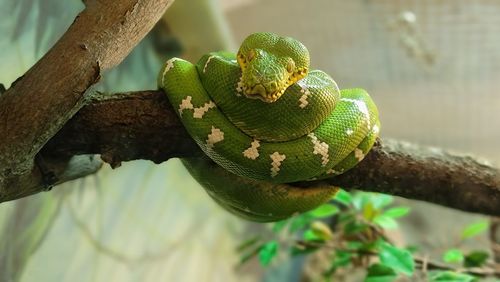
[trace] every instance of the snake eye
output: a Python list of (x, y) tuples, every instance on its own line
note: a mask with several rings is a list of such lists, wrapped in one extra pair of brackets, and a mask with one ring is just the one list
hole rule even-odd
[(251, 49), (247, 54), (247, 60), (250, 61), (254, 59), (256, 55), (256, 54), (255, 50)]
[(290, 58), (287, 63), (287, 64), (286, 68), (288, 73), (293, 73), (295, 69), (295, 64), (293, 60), (293, 59)]
[(245, 60), (245, 56), (240, 52), (238, 52), (237, 57), (239, 60)]

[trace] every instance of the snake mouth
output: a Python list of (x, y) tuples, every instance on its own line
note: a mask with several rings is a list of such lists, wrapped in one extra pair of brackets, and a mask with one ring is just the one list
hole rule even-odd
[(260, 83), (252, 86), (246, 85), (243, 86), (243, 92), (247, 98), (254, 99), (258, 99), (262, 101), (267, 103), (271, 103), (277, 101), (281, 96), (284, 92), (284, 88), (283, 90), (276, 90), (276, 87), (274, 86), (274, 90), (269, 90), (262, 84)]

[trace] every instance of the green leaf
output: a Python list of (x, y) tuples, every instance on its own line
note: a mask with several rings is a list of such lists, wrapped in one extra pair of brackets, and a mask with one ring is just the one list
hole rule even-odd
[(307, 229), (304, 233), (303, 236), (304, 240), (309, 241), (325, 241), (320, 237), (311, 229)]
[(352, 201), (352, 205), (356, 210), (361, 211), (366, 203), (369, 202), (369, 193), (365, 192), (356, 192), (353, 196)]
[(348, 206), (351, 204), (352, 200), (352, 195), (344, 190), (343, 189), (339, 189), (339, 190), (332, 199), (346, 206)]
[(444, 253), (442, 258), (444, 262), (453, 263), (459, 263), (463, 261), (464, 260), (464, 256), (461, 250), (457, 249), (449, 249)]
[(339, 208), (337, 206), (330, 204), (323, 204), (317, 208), (309, 212), (309, 213), (312, 217), (319, 218), (323, 218), (331, 216), (336, 214), (339, 212)]
[(389, 209), (384, 212), (383, 215), (389, 217), (394, 218), (398, 218), (406, 215), (409, 213), (410, 209), (409, 207), (395, 207), (390, 209)]
[(347, 235), (349, 235), (361, 232), (367, 229), (369, 226), (365, 223), (354, 221), (350, 221), (352, 222), (348, 222), (344, 227), (344, 233)]
[(484, 264), (490, 255), (487, 252), (483, 251), (473, 251), (465, 256), (464, 262), (464, 266), (467, 267), (478, 267)]
[(335, 253), (335, 257), (333, 261), (332, 262), (332, 266), (339, 267), (346, 266), (351, 263), (351, 261), (353, 254), (349, 252), (345, 251), (337, 250)]
[(355, 221), (356, 219), (356, 215), (353, 213), (348, 211), (344, 211), (340, 213), (339, 212), (337, 220), (339, 224), (345, 224), (349, 222)]
[(303, 235), (304, 240), (309, 241), (318, 241), (323, 242), (329, 240), (333, 237), (333, 234), (329, 226), (324, 223), (320, 221), (316, 221), (312, 223), (310, 228), (305, 231)]
[(373, 207), (373, 209), (379, 211), (381, 210), (386, 206), (393, 202), (393, 197), (389, 195), (385, 194), (377, 193), (361, 192), (357, 192), (354, 196), (352, 202), (353, 206), (358, 210), (362, 210), (363, 207), (368, 203), (370, 203)]
[(362, 213), (363, 211), (363, 216), (367, 221), (371, 222), (376, 215), (378, 215), (379, 211), (376, 209), (375, 208), (371, 202), (366, 202), (363, 206)]
[(329, 226), (326, 224), (320, 221), (314, 221), (311, 225), (311, 229), (314, 234), (318, 237), (325, 241), (329, 240), (333, 238), (333, 233)]
[(329, 276), (333, 275), (338, 268), (346, 266), (350, 264), (353, 256), (354, 256), (351, 252), (341, 251), (342, 250), (337, 250), (336, 252), (335, 250), (335, 255), (328, 270), (323, 273), (323, 275), (328, 277)]
[(358, 253), (371, 252), (376, 251), (377, 249), (377, 242), (372, 242), (352, 241), (347, 241), (346, 248), (348, 250), (353, 251), (357, 251)]
[(371, 193), (372, 197), (371, 196), (371, 201), (375, 208), (380, 209), (381, 209), (392, 203), (394, 199), (394, 197), (390, 195), (379, 193)]
[(462, 239), (467, 239), (476, 236), (480, 234), (488, 229), (489, 225), (488, 221), (484, 220), (479, 222), (471, 224), (464, 229), (462, 233)]
[(380, 247), (379, 258), (382, 264), (389, 265), (397, 272), (401, 272), (407, 275), (412, 275), (414, 271), (414, 262), (413, 258), (411, 254), (408, 250), (404, 249), (398, 248), (384, 241), (380, 241), (379, 246)]
[(304, 213), (304, 214), (299, 215), (291, 219), (291, 221), (289, 229), (292, 233), (304, 228), (312, 222), (313, 218), (308, 213)]
[(363, 249), (365, 244), (363, 242), (359, 241), (348, 241), (347, 244), (347, 249), (352, 250), (358, 250)]
[(390, 267), (386, 265), (380, 264), (373, 264), (368, 268), (368, 272), (366, 277), (364, 281), (367, 282), (390, 282), (394, 281), (397, 277), (397, 273)]
[(439, 272), (434, 272), (430, 274), (429, 281), (432, 282), (471, 282), (476, 281), (476, 277), (466, 274), (462, 273), (458, 273), (450, 271), (437, 271)]
[(260, 236), (254, 236), (244, 241), (240, 244), (237, 247), (236, 251), (238, 252), (242, 252), (253, 246), (260, 241)]
[(394, 219), (383, 214), (384, 215), (379, 215), (374, 218), (373, 222), (381, 227), (385, 229), (396, 229), (398, 226), (398, 224)]
[(277, 254), (278, 246), (278, 245), (277, 241), (273, 240), (274, 241), (270, 241), (262, 246), (259, 251), (259, 259), (260, 263), (264, 266), (267, 266)]

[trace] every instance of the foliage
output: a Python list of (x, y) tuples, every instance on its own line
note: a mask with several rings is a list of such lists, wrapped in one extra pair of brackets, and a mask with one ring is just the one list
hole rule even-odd
[[(323, 278), (327, 280), (332, 278), (341, 269), (347, 270), (355, 268), (366, 269), (365, 282), (384, 282), (395, 281), (404, 276), (409, 278), (417, 276), (416, 270), (424, 264), (431, 270), (427, 274), (428, 281), (477, 281), (477, 277), (466, 271), (471, 267), (480, 267), (485, 265), (489, 256), (487, 252), (481, 251), (466, 252), (457, 246), (444, 251), (442, 259), (446, 264), (442, 265), (438, 263), (425, 262), (416, 255), (414, 247), (395, 246), (386, 235), (386, 230), (398, 228), (397, 220), (410, 212), (410, 208), (403, 206), (393, 206), (393, 196), (382, 194), (360, 192), (350, 193), (341, 189), (330, 202), (306, 213), (273, 224), (271, 238), (266, 238), (262, 235), (255, 236), (242, 243), (238, 250), (241, 255), (241, 264), (256, 256), (264, 267), (270, 265), (280, 253), (292, 256), (309, 255), (319, 252), (326, 252), (330, 260), (328, 268), (322, 273)], [(488, 222), (482, 221), (466, 226), (460, 236), (461, 242), (483, 233), (488, 227)], [(462, 269), (452, 267), (461, 263)]]

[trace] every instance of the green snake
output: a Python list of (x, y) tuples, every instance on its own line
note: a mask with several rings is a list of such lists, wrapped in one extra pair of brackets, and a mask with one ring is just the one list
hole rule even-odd
[(347, 171), (361, 161), (372, 147), (379, 132), (380, 125), (377, 108), (367, 92), (361, 89), (340, 90), (334, 80), (321, 70), (309, 70), (310, 57), (307, 48), (297, 40), (268, 33), (254, 33), (243, 41), (237, 54), (226, 52), (214, 52), (204, 55), (196, 65), (176, 57), (168, 60), (160, 72), (158, 80), (159, 87), (165, 92), (189, 134), (210, 159), (183, 159), (184, 164), (193, 176), (216, 202), (233, 213), (250, 220), (263, 222), (280, 220), (314, 208), (330, 199), (336, 192), (338, 188), (324, 186), (301, 188), (288, 183), (333, 177)]

